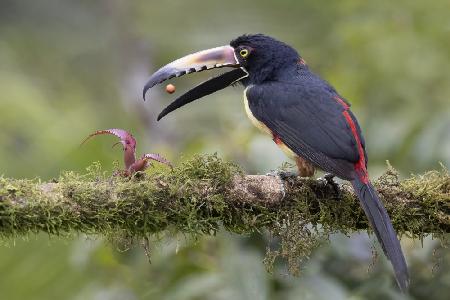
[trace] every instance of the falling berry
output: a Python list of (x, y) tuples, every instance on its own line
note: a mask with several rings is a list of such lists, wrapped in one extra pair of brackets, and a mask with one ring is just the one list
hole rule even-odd
[(173, 84), (168, 84), (166, 87), (166, 92), (170, 94), (174, 93), (176, 88), (175, 87)]

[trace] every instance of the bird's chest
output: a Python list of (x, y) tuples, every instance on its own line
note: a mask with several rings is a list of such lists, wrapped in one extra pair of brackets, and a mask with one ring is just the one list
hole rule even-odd
[(248, 88), (247, 87), (244, 91), (244, 96), (243, 94), (244, 100), (244, 105), (246, 113), (252, 124), (263, 132), (271, 136), (273, 135), (271, 130), (262, 122), (257, 119), (252, 112), (250, 107), (248, 98), (247, 97), (247, 90)]
[(280, 138), (262, 122), (257, 119), (254, 115), (250, 107), (249, 101), (247, 97), (247, 93), (246, 93), (248, 88), (247, 87), (244, 91), (244, 105), (246, 113), (252, 124), (263, 132), (269, 135), (277, 145), (288, 157), (293, 158), (297, 157), (297, 156), (292, 150), (288, 148)]

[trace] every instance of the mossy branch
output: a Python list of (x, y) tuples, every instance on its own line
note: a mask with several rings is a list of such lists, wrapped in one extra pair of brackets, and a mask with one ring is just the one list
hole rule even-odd
[[(341, 191), (339, 198), (333, 189), (317, 180), (300, 178), (283, 181), (276, 177), (261, 175), (244, 175), (235, 165), (225, 162), (213, 155), (196, 157), (181, 164), (172, 171), (166, 170), (137, 175), (130, 179), (106, 175), (96, 164), (83, 175), (67, 172), (54, 182), (43, 183), (38, 180), (11, 179), (0, 177), (0, 235), (4, 237), (15, 237), (32, 233), (45, 232), (52, 235), (64, 235), (70, 233), (103, 234), (107, 235), (119, 233), (138, 238), (169, 229), (188, 234), (213, 234), (222, 226), (227, 230), (238, 233), (247, 233), (267, 228), (278, 234), (294, 224), (306, 224), (321, 225), (321, 230), (349, 232), (368, 229), (367, 221), (350, 186), (345, 184), (340, 186)], [(445, 168), (401, 181), (394, 169), (390, 168), (375, 183), (391, 217), (397, 232), (418, 238), (425, 234), (442, 234), (450, 232), (450, 176)]]

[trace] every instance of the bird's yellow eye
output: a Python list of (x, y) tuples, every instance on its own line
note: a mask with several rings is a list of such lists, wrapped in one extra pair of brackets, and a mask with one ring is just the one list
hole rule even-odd
[(249, 50), (245, 49), (241, 49), (243, 50), (239, 50), (241, 51), (239, 52), (241, 57), (246, 58), (249, 54)]

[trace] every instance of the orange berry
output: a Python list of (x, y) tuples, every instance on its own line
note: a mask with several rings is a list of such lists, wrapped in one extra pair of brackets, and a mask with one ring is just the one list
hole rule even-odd
[(166, 92), (170, 94), (174, 93), (176, 89), (174, 85), (172, 84), (168, 84), (166, 87)]

